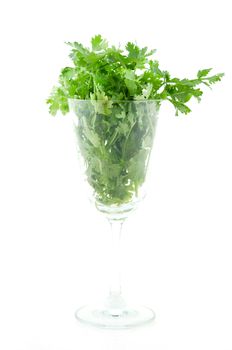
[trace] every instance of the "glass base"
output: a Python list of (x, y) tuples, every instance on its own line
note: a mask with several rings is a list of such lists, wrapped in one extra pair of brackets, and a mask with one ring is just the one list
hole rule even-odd
[(118, 329), (129, 328), (143, 325), (154, 320), (155, 319), (155, 315), (154, 311), (146, 307), (141, 306), (131, 307), (127, 306), (121, 297), (115, 297), (112, 304), (112, 296), (110, 296), (106, 303), (102, 305), (90, 305), (84, 306), (78, 309), (75, 314), (76, 318), (80, 321), (90, 325), (98, 327), (114, 329)]

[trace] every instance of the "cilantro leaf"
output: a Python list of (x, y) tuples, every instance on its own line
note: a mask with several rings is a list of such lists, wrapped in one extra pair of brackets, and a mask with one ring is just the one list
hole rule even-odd
[(199, 79), (203, 77), (207, 76), (212, 69), (213, 68), (208, 68), (210, 69), (206, 69), (200, 70), (198, 71), (197, 76)]
[(99, 35), (94, 36), (91, 40), (92, 48), (93, 51), (99, 51), (106, 50), (108, 46), (108, 44), (106, 40), (101, 37), (103, 36)]

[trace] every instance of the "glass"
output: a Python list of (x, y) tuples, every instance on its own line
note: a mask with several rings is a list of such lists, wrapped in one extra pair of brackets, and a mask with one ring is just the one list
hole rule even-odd
[(86, 189), (91, 200), (95, 205), (99, 212), (103, 213), (110, 223), (112, 237), (111, 266), (111, 283), (108, 297), (103, 305), (92, 305), (79, 308), (75, 313), (78, 320), (97, 326), (111, 328), (125, 328), (140, 325), (152, 321), (155, 317), (153, 310), (140, 306), (131, 306), (123, 299), (120, 281), (119, 257), (120, 253), (120, 240), (123, 224), (131, 212), (135, 210), (145, 195), (145, 182), (157, 124), (159, 107), (159, 101), (149, 100), (130, 101), (98, 100), (87, 100), (69, 99), (69, 108), (72, 113), (74, 129), (79, 157), (86, 185)]

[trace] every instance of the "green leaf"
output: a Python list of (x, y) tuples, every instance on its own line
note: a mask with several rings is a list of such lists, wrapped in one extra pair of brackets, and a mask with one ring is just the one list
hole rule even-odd
[(209, 85), (210, 84), (215, 84), (216, 82), (220, 82), (222, 77), (224, 76), (224, 73), (220, 73), (220, 74), (215, 75), (208, 78)]
[(128, 81), (129, 80), (135, 81), (136, 80), (135, 73), (133, 70), (126, 70), (125, 73), (125, 77)]
[(172, 102), (176, 109), (176, 117), (178, 114), (178, 112), (180, 112), (184, 114), (187, 114), (191, 112), (191, 110), (188, 106), (183, 103), (177, 101), (173, 101), (172, 99), (171, 103)]
[(57, 101), (50, 98), (46, 101), (49, 105), (49, 113), (54, 116), (55, 116), (57, 112), (59, 109), (59, 103)]
[(106, 50), (108, 46), (108, 44), (106, 40), (102, 38), (102, 37), (100, 34), (95, 36), (91, 39), (92, 49), (94, 51), (99, 51)]
[(140, 51), (139, 47), (133, 43), (129, 42), (128, 42), (126, 46), (126, 50), (128, 51), (128, 57), (136, 59), (137, 58), (138, 58)]
[(82, 120), (84, 127), (83, 131), (85, 136), (90, 143), (95, 147), (99, 147), (100, 145), (100, 140), (98, 135), (88, 127), (88, 125), (85, 119)]
[(76, 51), (82, 54), (82, 55), (86, 55), (88, 52), (89, 51), (85, 48), (84, 47), (83, 45), (77, 42), (69, 43), (71, 42), (66, 42), (66, 44), (70, 46)]
[(200, 70), (198, 71), (197, 76), (199, 79), (203, 77), (207, 76), (212, 69), (213, 68), (208, 68), (210, 69), (206, 69)]
[(133, 181), (134, 179), (135, 185), (136, 187), (144, 182), (146, 174), (146, 163), (148, 155), (150, 151), (151, 150), (141, 149), (135, 154), (133, 158), (130, 159), (128, 169), (128, 175)]
[(137, 90), (137, 86), (135, 82), (133, 80), (125, 79), (125, 83), (127, 88), (128, 88), (129, 92), (130, 97), (131, 96), (135, 95)]

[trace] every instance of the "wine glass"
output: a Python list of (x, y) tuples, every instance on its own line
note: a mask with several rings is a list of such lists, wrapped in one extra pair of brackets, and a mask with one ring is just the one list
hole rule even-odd
[(131, 212), (135, 210), (146, 194), (145, 187), (145, 182), (157, 124), (160, 102), (155, 100), (110, 100), (106, 98), (102, 100), (87, 100), (69, 99), (69, 108), (72, 113), (74, 129), (79, 157), (89, 197), (95, 205), (98, 211), (104, 214), (110, 224), (112, 237), (111, 266), (111, 282), (109, 294), (105, 301), (102, 305), (89, 305), (81, 307), (76, 311), (76, 318), (81, 321), (96, 326), (110, 328), (126, 328), (141, 325), (151, 321), (155, 318), (155, 312), (149, 308), (141, 306), (132, 306), (123, 299), (120, 281), (119, 260), (120, 240), (123, 224)]

